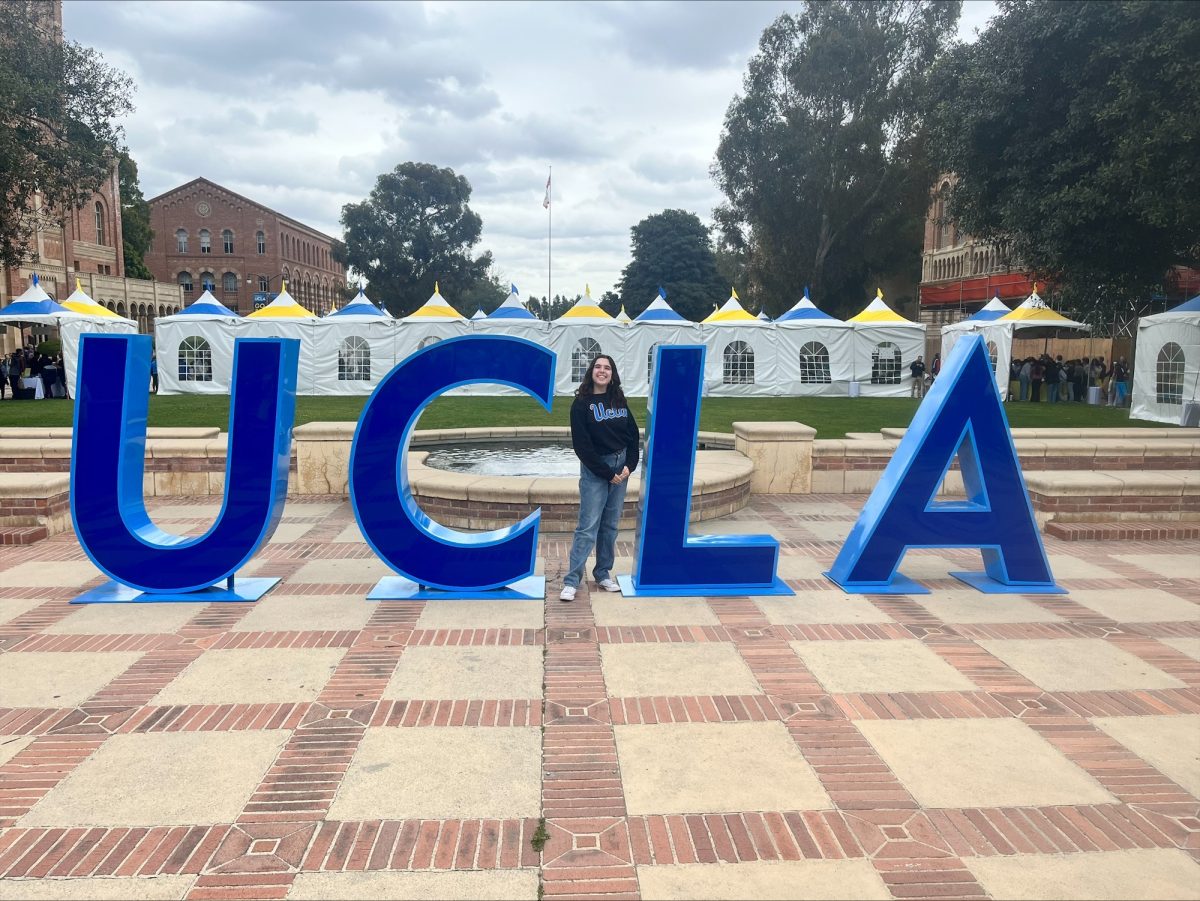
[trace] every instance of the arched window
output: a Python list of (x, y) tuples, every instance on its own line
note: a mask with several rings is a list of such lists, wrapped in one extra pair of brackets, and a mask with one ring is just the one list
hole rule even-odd
[(899, 384), (901, 380), (901, 351), (893, 342), (885, 342), (878, 343), (872, 353), (871, 384)]
[(441, 340), (441, 338), (435, 335), (428, 335), (419, 342), (418, 348), (419, 350), (431, 346)]
[(998, 348), (995, 342), (991, 341), (987, 341), (987, 349), (990, 363), (993, 373), (995, 373), (997, 369), (998, 355)]
[(950, 192), (949, 182), (944, 182), (939, 189), (934, 207), (935, 249), (942, 249), (950, 244), (950, 224), (947, 218), (948, 199)]
[(227, 294), (235, 294), (238, 290), (238, 276), (232, 272), (226, 272), (223, 276), (222, 285), (223, 291)]
[(227, 228), (222, 231), (223, 251), (226, 254), (230, 254), (234, 253), (234, 239), (233, 232)]
[(723, 352), (723, 384), (754, 384), (755, 378), (754, 350), (745, 342), (740, 340), (732, 342), (726, 346)]
[(799, 352), (800, 378), (801, 384), (831, 384), (828, 348), (822, 343), (814, 341), (803, 344)]
[(259, 230), (256, 234), (257, 252), (260, 256), (266, 254), (266, 237), (263, 231)]
[(117, 303), (116, 312), (121, 316), (127, 318), (125, 305), (122, 301)]
[(371, 361), (370, 348), (366, 339), (358, 336), (351, 336), (343, 340), (339, 348), (338, 365), (338, 380), (343, 381), (370, 381)]
[(216, 288), (214, 275), (210, 272), (205, 272), (200, 275), (201, 283), (201, 287), (202, 291), (206, 291), (213, 292)]
[(176, 231), (176, 237), (177, 253), (188, 253), (188, 234), (186, 230), (181, 228)]
[(94, 205), (94, 210), (96, 237), (96, 243), (101, 245), (105, 244), (104, 210), (101, 201), (96, 201)]
[(601, 346), (596, 340), (586, 337), (579, 340), (572, 352), (571, 359), (572, 383), (581, 383), (593, 360), (602, 353)]
[(200, 247), (200, 252), (203, 254), (207, 254), (211, 253), (211, 235), (208, 229), (202, 229), (199, 231)]
[(207, 340), (198, 336), (188, 336), (181, 341), (178, 352), (178, 377), (180, 381), (212, 381), (212, 357), (211, 348)]
[(1159, 351), (1156, 363), (1156, 399), (1158, 403), (1177, 405), (1182, 404), (1182, 400), (1185, 359), (1181, 345), (1169, 341)]
[(179, 272), (177, 278), (177, 282), (185, 293), (191, 293), (194, 289), (192, 277), (189, 272)]
[(656, 349), (664, 342), (657, 342), (652, 344), (647, 353), (647, 374), (648, 384), (653, 384), (653, 372)]

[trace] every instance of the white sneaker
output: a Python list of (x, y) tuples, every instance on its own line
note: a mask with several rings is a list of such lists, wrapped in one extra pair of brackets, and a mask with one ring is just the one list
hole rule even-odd
[(564, 586), (560, 593), (560, 601), (567, 602), (573, 601), (576, 595), (577, 589), (571, 586)]
[(611, 578), (611, 577), (597, 582), (600, 588), (607, 592), (620, 592), (621, 589), (617, 581)]

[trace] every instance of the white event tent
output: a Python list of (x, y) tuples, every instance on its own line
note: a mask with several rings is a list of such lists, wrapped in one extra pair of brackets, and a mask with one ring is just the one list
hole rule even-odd
[[(997, 294), (983, 307), (969, 318), (941, 327), (940, 355), (943, 361), (947, 359), (952, 348), (960, 338), (978, 331), (985, 325), (993, 322), (1011, 313), (1010, 308), (1002, 302)], [(1008, 389), (1008, 371), (1006, 366), (1002, 374), (998, 370), (992, 348), (989, 348), (998, 389), (1003, 397)]]
[(369, 394), (395, 364), (397, 332), (391, 315), (368, 299), (361, 287), (356, 297), (340, 309), (330, 312), (313, 324), (315, 358), (313, 385), (316, 394), (343, 395)]
[(1184, 303), (1166, 312), (1140, 318), (1136, 340), (1131, 408), (1131, 418), (1181, 424), (1185, 404), (1200, 401), (1200, 294)]
[(813, 303), (806, 286), (802, 299), (773, 322), (778, 333), (777, 352), (778, 394), (810, 396), (820, 395), (845, 396), (854, 373), (853, 362), (854, 327), (822, 311)]
[(861, 312), (847, 321), (854, 329), (852, 363), (853, 367), (852, 380), (859, 385), (858, 392), (865, 396), (905, 397), (911, 394), (911, 385), (908, 368), (918, 355), (924, 355), (925, 326), (906, 319), (891, 309), (884, 301), (882, 291), (877, 290), (877, 295)]
[(746, 396), (776, 393), (776, 334), (771, 323), (764, 322), (743, 308), (735, 288), (731, 290), (731, 295), (725, 303), (701, 322), (701, 335), (707, 349), (704, 384), (705, 394)]
[(657, 295), (644, 311), (635, 318), (626, 332), (625, 358), (619, 362), (623, 389), (627, 396), (649, 396), (651, 386), (654, 349), (659, 345), (691, 345), (704, 343), (700, 327), (682, 316), (668, 304), (666, 291), (660, 287)]
[[(471, 333), (489, 335), (509, 335), (526, 339), (546, 346), (549, 323), (539, 319), (526, 308), (515, 285), (510, 285), (510, 296), (491, 314), (471, 322)], [(519, 395), (525, 393), (514, 388), (496, 384), (478, 384), (463, 387), (462, 391), (477, 394)]]
[(548, 336), (548, 345), (557, 355), (555, 394), (572, 396), (595, 356), (602, 354), (610, 355), (618, 364), (618, 371), (623, 372), (622, 362), (625, 358), (627, 326), (620, 323), (602, 309), (591, 296), (590, 287), (586, 287), (584, 296), (552, 323)]
[(317, 387), (318, 350), (316, 328), (319, 318), (293, 298), (287, 291), (287, 283), (283, 281), (280, 293), (270, 303), (246, 316), (244, 320), (245, 331), (238, 337), (273, 337), (294, 338), (300, 341), (297, 393), (305, 395), (318, 394)]
[(155, 345), (159, 371), (159, 394), (229, 394), (231, 389), (234, 340), (248, 335), (244, 320), (225, 306), (206, 290), (193, 302), (174, 315), (158, 318), (155, 322)]

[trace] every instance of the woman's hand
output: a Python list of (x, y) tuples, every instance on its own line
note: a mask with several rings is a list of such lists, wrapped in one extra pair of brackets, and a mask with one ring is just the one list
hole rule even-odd
[(628, 467), (627, 466), (622, 468), (621, 472), (613, 476), (611, 480), (611, 484), (616, 485), (620, 484), (628, 478), (630, 474)]

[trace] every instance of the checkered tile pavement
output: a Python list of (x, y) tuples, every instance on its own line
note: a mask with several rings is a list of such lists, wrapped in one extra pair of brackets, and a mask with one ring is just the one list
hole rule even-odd
[[(70, 535), (0, 552), (0, 897), (261, 898), (546, 897), (1199, 897), (1200, 884), (1200, 555), (1186, 542), (1101, 544), (1047, 541), (1054, 568), (1069, 597), (984, 597), (948, 578), (947, 570), (978, 567), (977, 552), (913, 552), (903, 570), (934, 588), (929, 596), (845, 596), (822, 577), (864, 498), (773, 496), (701, 531), (774, 533), (782, 542), (781, 573), (798, 592), (795, 598), (629, 599), (585, 589), (570, 606), (555, 600), (568, 549), (565, 536), (544, 536), (541, 561), (553, 598), (544, 602), (366, 602), (364, 595), (385, 570), (359, 538), (348, 505), (292, 498), (274, 540), (250, 566), (254, 574), (283, 576), (283, 583), (256, 605), (68, 606), (67, 599), (100, 579)], [(172, 531), (200, 531), (217, 512), (211, 504), (181, 500), (154, 504), (154, 519)], [(619, 544), (618, 571), (629, 571), (632, 543)]]

